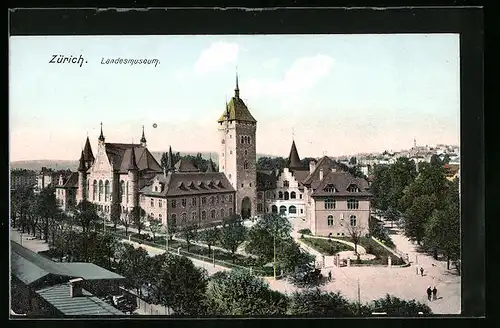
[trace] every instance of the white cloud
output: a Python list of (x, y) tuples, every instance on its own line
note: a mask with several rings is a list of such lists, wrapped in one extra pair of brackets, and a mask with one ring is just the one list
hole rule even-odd
[(239, 45), (235, 43), (217, 42), (213, 42), (208, 49), (203, 50), (200, 56), (196, 62), (194, 66), (194, 71), (199, 74), (205, 74), (219, 69), (228, 64), (235, 64), (237, 60), (239, 51)]
[(295, 98), (301, 96), (312, 88), (325, 77), (329, 75), (333, 67), (334, 61), (332, 57), (321, 54), (313, 56), (300, 58), (294, 61), (284, 75), (282, 79), (262, 79), (252, 78), (241, 81), (241, 86), (245, 91), (245, 95), (250, 98), (264, 97), (280, 95), (292, 96)]

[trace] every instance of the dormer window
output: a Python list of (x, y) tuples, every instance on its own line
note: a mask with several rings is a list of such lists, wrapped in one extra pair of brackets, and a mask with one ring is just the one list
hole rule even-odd
[(283, 182), (283, 187), (289, 187), (289, 181), (285, 180)]
[(158, 192), (158, 186), (154, 186), (154, 191), (157, 192)]
[(336, 188), (332, 185), (327, 185), (325, 189), (324, 190), (328, 193), (333, 193), (337, 192)]
[(194, 189), (195, 189), (195, 186), (193, 182), (190, 182), (189, 184), (189, 188)]
[(353, 184), (351, 184), (348, 188), (347, 190), (350, 192), (360, 192), (360, 190), (357, 185)]

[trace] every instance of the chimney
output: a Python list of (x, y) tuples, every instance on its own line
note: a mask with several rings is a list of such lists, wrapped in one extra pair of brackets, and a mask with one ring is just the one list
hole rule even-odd
[(323, 169), (321, 166), (319, 173), (319, 180), (322, 181), (323, 179)]
[(310, 173), (313, 173), (316, 167), (316, 162), (313, 160), (312, 159), (309, 163), (309, 169)]
[(82, 289), (83, 279), (81, 278), (76, 278), (78, 279), (73, 279), (69, 281), (70, 285), (70, 296), (71, 298), (76, 297), (83, 296), (83, 287)]

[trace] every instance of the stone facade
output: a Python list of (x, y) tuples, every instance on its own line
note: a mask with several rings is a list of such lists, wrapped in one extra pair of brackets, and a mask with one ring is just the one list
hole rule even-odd
[(277, 188), (271, 192), (268, 192), (267, 195), (272, 197), (267, 197), (266, 212), (286, 214), (285, 215), (290, 218), (306, 218), (306, 210), (304, 194), (304, 189), (299, 183), (289, 168), (284, 168), (282, 173), (279, 176), (277, 180)]

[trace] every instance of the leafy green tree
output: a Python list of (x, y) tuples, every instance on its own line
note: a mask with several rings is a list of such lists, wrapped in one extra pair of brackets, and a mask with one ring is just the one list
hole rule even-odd
[(117, 268), (120, 273), (127, 278), (129, 286), (135, 289), (140, 297), (142, 294), (142, 288), (147, 281), (147, 274), (149, 273), (147, 264), (148, 253), (144, 248), (140, 247), (136, 248), (130, 244), (124, 243), (121, 249), (121, 254), (118, 255), (119, 259), (118, 266)]
[(434, 154), (431, 157), (430, 162), (431, 166), (442, 166), (443, 164), (441, 160), (438, 155)]
[(423, 243), (426, 248), (431, 248), (444, 254), (447, 259), (447, 268), (450, 269), (450, 260), (457, 261), (460, 257), (460, 209), (458, 187), (459, 182), (458, 179), (450, 183), (451, 185), (446, 198), (447, 205), (441, 210), (435, 210), (425, 225), (425, 236), (423, 239)]
[(211, 256), (211, 247), (215, 245), (219, 240), (220, 236), (220, 229), (216, 227), (214, 227), (209, 229), (201, 230), (199, 234), (201, 240), (203, 240), (208, 246), (208, 256)]
[(423, 315), (427, 315), (432, 314), (431, 309), (425, 304), (420, 303), (413, 300), (409, 301), (403, 300), (393, 296), (387, 294), (385, 298), (380, 299), (372, 301), (370, 305), (374, 313), (375, 312), (385, 312), (388, 316), (397, 317), (411, 317), (420, 316), (419, 312), (422, 312)]
[(272, 170), (279, 170), (281, 171), (286, 165), (287, 160), (285, 158), (281, 157), (260, 157), (257, 161), (257, 170), (263, 170), (267, 171)]
[(162, 229), (162, 224), (160, 221), (156, 220), (149, 220), (149, 225), (148, 227), (151, 232), (153, 236), (153, 241), (157, 240), (156, 239), (156, 234), (160, 232)]
[(142, 230), (145, 228), (145, 223), (147, 215), (145, 211), (140, 206), (136, 206), (131, 209), (132, 220), (133, 219), (132, 223), (134, 227), (138, 230), (138, 234), (140, 235)]
[(308, 253), (302, 251), (299, 245), (291, 238), (287, 240), (283, 240), (280, 244), (278, 250), (278, 264), (285, 274), (290, 274), (294, 272), (296, 268), (309, 264), (315, 261), (315, 256)]
[(432, 213), (436, 207), (437, 199), (434, 195), (422, 195), (416, 198), (415, 198), (411, 207), (407, 209), (404, 223), (405, 233), (408, 237), (416, 241), (420, 245), (422, 240), (425, 235), (425, 225)]
[(189, 253), (190, 246), (192, 241), (197, 239), (197, 230), (198, 228), (197, 224), (195, 224), (191, 223), (191, 224), (186, 225), (183, 230), (185, 241), (186, 239), (187, 246), (187, 250)]
[(349, 301), (343, 297), (340, 293), (329, 293), (323, 292), (318, 288), (313, 289), (307, 289), (303, 291), (292, 294), (288, 311), (290, 315), (322, 316), (346, 317), (350, 316), (354, 316), (353, 308)]
[(268, 284), (262, 278), (253, 276), (247, 270), (235, 269), (234, 270), (218, 272), (211, 277), (206, 294), (209, 313), (213, 315), (237, 315), (241, 316), (258, 315), (278, 315), (286, 313), (287, 303), (287, 297), (281, 293), (271, 290)]
[(133, 211), (128, 211), (126, 214), (121, 217), (120, 221), (121, 225), (123, 225), (125, 229), (125, 235), (128, 236), (128, 231), (129, 227), (133, 224), (134, 221), (133, 220), (135, 213), (131, 212)]
[(235, 261), (235, 254), (238, 247), (245, 240), (246, 234), (246, 230), (243, 224), (241, 217), (238, 215), (233, 215), (223, 220), (223, 225), (220, 231), (220, 242), (222, 247), (230, 251), (232, 255), (232, 260), (234, 264)]
[(54, 188), (44, 188), (36, 198), (36, 215), (42, 220), (43, 224), (43, 233), (45, 241), (48, 242), (49, 236), (49, 228), (51, 225), (51, 221), (54, 220), (55, 216), (58, 215), (59, 209), (57, 205), (56, 197)]
[(449, 155), (450, 154), (445, 154), (442, 161), (443, 164), (449, 164), (449, 163), (451, 159)]
[(121, 203), (115, 203), (111, 205), (111, 215), (110, 217), (113, 224), (114, 231), (116, 232), (117, 228), (117, 225), (121, 222), (122, 208), (120, 204)]
[(97, 209), (96, 205), (86, 200), (82, 200), (75, 208), (75, 217), (82, 229), (84, 233), (88, 233), (92, 225), (99, 220), (99, 216), (97, 213)]
[(357, 158), (353, 156), (353, 157), (350, 158), (349, 163), (349, 164), (354, 165), (358, 164), (357, 163)]
[(148, 280), (158, 303), (174, 310), (176, 314), (183, 315), (202, 315), (206, 314), (205, 299), (205, 294), (207, 287), (208, 279), (206, 270), (195, 267), (192, 261), (186, 257), (169, 254), (161, 256), (160, 261), (155, 261), (156, 264), (151, 266), (157, 269), (155, 273), (150, 273)]

